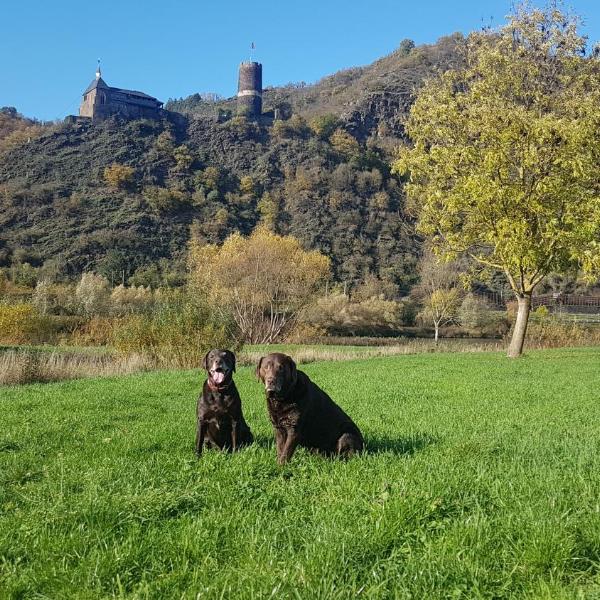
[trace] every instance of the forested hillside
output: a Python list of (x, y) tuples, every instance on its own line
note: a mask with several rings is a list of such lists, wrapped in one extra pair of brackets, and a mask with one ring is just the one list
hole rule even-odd
[(236, 229), (247, 234), (261, 221), (278, 232), (295, 235), (306, 248), (317, 248), (332, 258), (335, 281), (352, 285), (372, 273), (407, 290), (414, 283), (419, 244), (403, 203), (402, 182), (389, 171), (394, 149), (402, 140), (402, 122), (414, 91), (428, 74), (457, 61), (457, 37), (448, 37), (431, 46), (416, 47), (406, 39), (396, 52), (368, 66), (340, 72), (311, 86), (293, 85), (266, 90), (265, 111), (278, 108), (285, 119), (274, 121), (267, 116), (257, 123), (233, 116), (233, 101), (207, 102), (196, 96), (168, 103), (169, 112), (162, 121), (107, 121), (96, 124), (72, 122), (42, 126), (24, 119), (14, 111), (3, 109), (0, 133), (0, 266), (17, 278), (72, 279), (85, 270), (94, 270), (117, 282), (124, 277), (137, 284), (177, 284), (182, 278), (187, 244), (191, 236), (206, 242), (219, 242)]

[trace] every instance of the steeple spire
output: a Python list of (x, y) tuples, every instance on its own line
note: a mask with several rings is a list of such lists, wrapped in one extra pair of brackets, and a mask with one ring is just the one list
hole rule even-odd
[(101, 72), (100, 63), (100, 59), (98, 59), (98, 63), (96, 73), (96, 78), (97, 80), (101, 78)]

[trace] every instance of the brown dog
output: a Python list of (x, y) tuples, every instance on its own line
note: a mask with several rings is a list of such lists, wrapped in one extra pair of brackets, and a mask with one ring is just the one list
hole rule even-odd
[(269, 415), (274, 428), (278, 463), (282, 464), (291, 459), (297, 444), (328, 455), (349, 456), (363, 449), (364, 443), (360, 430), (350, 418), (327, 394), (311, 381), (305, 373), (298, 371), (292, 357), (279, 353), (272, 353), (260, 359), (255, 373), (265, 385)]
[(197, 403), (197, 418), (196, 453), (199, 458), (204, 446), (234, 451), (244, 445), (253, 443), (253, 436), (243, 416), (240, 396), (231, 375), (235, 372), (235, 356), (231, 351), (214, 349), (207, 353), (203, 360), (203, 368), (207, 371), (208, 375)]

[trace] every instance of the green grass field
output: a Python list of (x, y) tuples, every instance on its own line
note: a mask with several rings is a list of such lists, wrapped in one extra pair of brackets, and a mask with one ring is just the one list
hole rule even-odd
[(239, 369), (237, 381), (257, 444), (233, 456), (209, 451), (198, 462), (193, 455), (194, 404), (201, 381), (199, 372), (158, 372), (121, 378), (84, 380), (0, 389), (0, 598), (297, 598), (301, 599), (392, 598), (600, 598), (600, 348), (533, 352), (515, 362), (500, 353), (415, 355), (308, 365), (303, 369), (352, 415), (365, 434), (368, 452), (347, 462), (328, 460), (300, 450), (286, 467), (277, 467), (263, 393), (250, 368)]

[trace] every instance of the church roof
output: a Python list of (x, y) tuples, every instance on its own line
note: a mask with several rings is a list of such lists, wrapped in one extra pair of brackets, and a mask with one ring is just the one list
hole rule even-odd
[(147, 99), (156, 100), (158, 99), (142, 92), (138, 91), (130, 90), (119, 88), (109, 88), (112, 89), (112, 90), (136, 96)]
[(107, 88), (109, 87), (104, 81), (101, 77), (96, 77), (90, 84), (83, 93), (83, 95), (85, 95), (94, 89), (101, 87)]
[(135, 98), (150, 100), (157, 102), (159, 102), (162, 106), (162, 102), (158, 101), (156, 98), (142, 92), (133, 90), (130, 90), (108, 86), (101, 77), (100, 77), (93, 80), (83, 93), (84, 96), (93, 90), (97, 88), (105, 88), (111, 90), (115, 92), (119, 92), (128, 96)]

